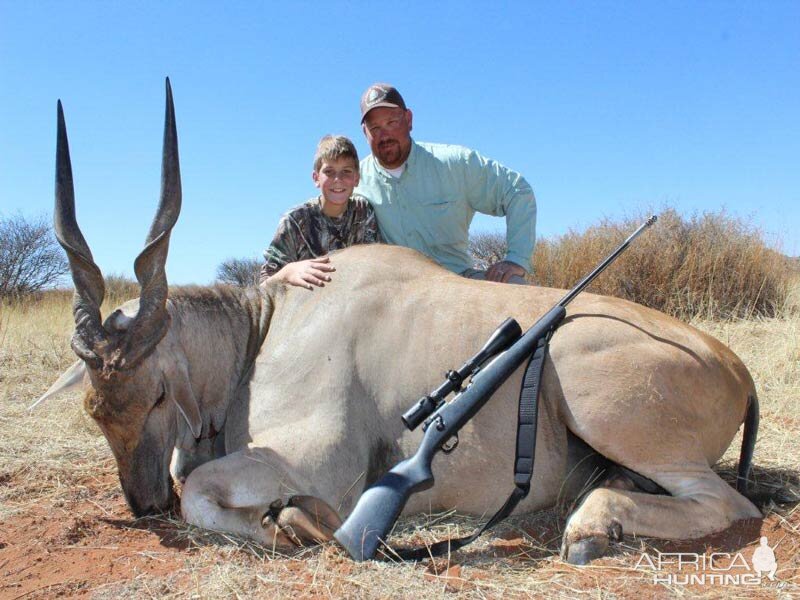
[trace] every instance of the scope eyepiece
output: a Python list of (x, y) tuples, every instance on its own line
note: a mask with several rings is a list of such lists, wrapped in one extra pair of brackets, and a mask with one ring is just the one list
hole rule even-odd
[(520, 325), (512, 318), (508, 318), (496, 329), (478, 353), (471, 358), (457, 371), (448, 371), (445, 375), (446, 381), (429, 395), (423, 397), (400, 417), (407, 428), (412, 431), (437, 410), (447, 396), (453, 391), (460, 392), (464, 379), (471, 375), (484, 363), (490, 358), (512, 345), (522, 334)]

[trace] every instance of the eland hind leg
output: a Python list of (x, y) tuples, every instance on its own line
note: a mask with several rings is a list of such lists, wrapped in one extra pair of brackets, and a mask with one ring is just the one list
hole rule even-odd
[[(572, 324), (575, 334), (563, 348), (552, 348), (560, 388), (551, 383), (550, 393), (561, 394), (560, 409), (563, 421), (572, 432), (612, 462), (655, 482), (670, 495), (658, 495), (623, 489), (598, 488), (589, 493), (567, 523), (561, 552), (569, 562), (584, 563), (603, 554), (610, 540), (624, 533), (668, 539), (692, 539), (720, 531), (740, 519), (761, 517), (757, 508), (710, 469), (723, 454), (748, 414), (757, 407), (747, 399), (755, 396), (753, 381), (740, 359), (716, 340), (656, 313), (643, 312), (637, 316), (632, 307), (625, 319), (600, 321), (581, 338), (579, 325)], [(569, 361), (569, 357), (582, 355), (582, 361)], [(605, 344), (594, 343), (601, 333)]]
[(604, 554), (610, 540), (620, 540), (623, 533), (667, 539), (694, 539), (726, 529), (735, 521), (750, 518), (761, 518), (761, 513), (753, 504), (724, 481), (706, 465), (682, 467), (673, 472), (645, 473), (672, 495), (657, 495), (622, 489), (603, 487), (591, 491), (568, 519), (563, 538), (561, 555), (567, 561), (574, 564), (584, 564)]

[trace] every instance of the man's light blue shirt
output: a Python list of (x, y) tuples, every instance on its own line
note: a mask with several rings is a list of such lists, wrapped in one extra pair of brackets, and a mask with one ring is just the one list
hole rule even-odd
[(462, 146), (416, 142), (412, 140), (411, 150), (401, 177), (394, 177), (371, 155), (362, 160), (360, 166), (360, 184), (355, 190), (366, 197), (374, 207), (383, 238), (389, 243), (411, 247), (423, 253), (453, 272), (461, 273), (474, 265), (468, 251), (469, 226), (476, 212), (506, 217), (508, 251), (505, 258), (530, 271), (535, 238), (536, 204), (531, 187), (522, 176), (498, 163)]

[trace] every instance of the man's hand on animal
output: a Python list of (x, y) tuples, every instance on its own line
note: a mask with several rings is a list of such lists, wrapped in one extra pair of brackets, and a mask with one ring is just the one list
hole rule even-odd
[(486, 271), (486, 280), (504, 283), (508, 282), (513, 276), (524, 277), (526, 273), (525, 269), (515, 263), (508, 261), (501, 261), (494, 264)]
[(288, 263), (270, 278), (285, 282), (291, 285), (301, 287), (313, 291), (314, 286), (320, 287), (324, 287), (326, 282), (330, 282), (331, 278), (329, 274), (336, 270), (334, 266), (330, 264), (330, 259), (327, 255), (323, 257)]

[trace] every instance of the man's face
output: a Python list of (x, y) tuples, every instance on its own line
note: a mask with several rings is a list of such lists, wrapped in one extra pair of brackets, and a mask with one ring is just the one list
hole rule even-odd
[(410, 110), (388, 107), (380, 107), (372, 109), (367, 115), (362, 127), (373, 154), (384, 168), (394, 169), (401, 166), (408, 157), (411, 147), (412, 114)]

